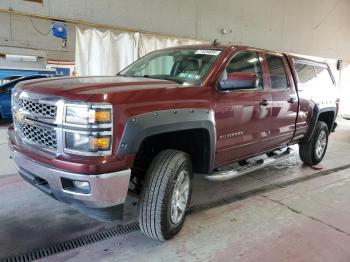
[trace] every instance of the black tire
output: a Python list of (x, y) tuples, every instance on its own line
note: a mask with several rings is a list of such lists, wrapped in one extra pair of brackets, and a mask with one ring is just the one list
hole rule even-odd
[(171, 202), (175, 185), (180, 173), (187, 172), (189, 177), (189, 192), (186, 207), (187, 208), (190, 202), (192, 190), (192, 166), (189, 156), (184, 152), (176, 150), (163, 150), (153, 160), (147, 172), (144, 185), (141, 194), (139, 209), (139, 222), (141, 231), (148, 237), (163, 241), (168, 240), (175, 236), (181, 229), (185, 219), (185, 214), (178, 223), (174, 224), (171, 218)]
[[(327, 124), (321, 121), (318, 121), (312, 137), (309, 141), (310, 142), (304, 141), (299, 144), (299, 154), (301, 159), (305, 164), (310, 165), (315, 165), (321, 162), (326, 152), (328, 144), (328, 140), (329, 132)], [(316, 153), (316, 144), (322, 130), (326, 133), (326, 144), (324, 149), (322, 155), (318, 156)]]

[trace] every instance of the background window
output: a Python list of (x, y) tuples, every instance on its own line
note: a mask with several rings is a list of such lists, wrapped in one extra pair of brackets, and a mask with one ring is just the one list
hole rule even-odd
[(314, 66), (300, 63), (295, 63), (295, 68), (299, 81), (300, 84), (308, 86), (312, 86), (317, 80), (317, 75)]
[(282, 58), (278, 56), (270, 55), (266, 55), (266, 60), (269, 68), (271, 79), (271, 85), (272, 89), (283, 89), (288, 88), (288, 83), (284, 64)]
[(317, 75), (317, 81), (319, 86), (322, 87), (329, 87), (334, 86), (334, 84), (329, 72), (328, 68), (319, 66), (315, 66), (315, 68)]
[(334, 83), (327, 67), (321, 66), (317, 66), (306, 64), (304, 64), (300, 62), (294, 64), (296, 72), (298, 76), (299, 82), (304, 88), (310, 89), (311, 88), (316, 89), (328, 88), (334, 86)]
[[(257, 76), (258, 80), (256, 84), (256, 86), (251, 87), (254, 88), (261, 88), (263, 87), (263, 83), (262, 72), (260, 62), (257, 53), (253, 52), (240, 52), (231, 60), (226, 69), (226, 72), (228, 75), (232, 73), (238, 73), (242, 72), (253, 73)], [(225, 80), (228, 77), (226, 76)]]

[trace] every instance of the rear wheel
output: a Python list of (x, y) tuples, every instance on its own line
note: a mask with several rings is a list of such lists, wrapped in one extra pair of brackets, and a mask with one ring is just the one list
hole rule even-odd
[(139, 211), (139, 222), (141, 230), (146, 236), (160, 240), (166, 240), (170, 239), (180, 231), (183, 225), (185, 218), (185, 213), (190, 201), (192, 184), (192, 168), (189, 156), (185, 152), (174, 150), (164, 150), (157, 155), (152, 162), (147, 172), (144, 186), (141, 195)]
[(323, 122), (319, 121), (316, 126), (313, 137), (307, 142), (308, 141), (302, 142), (299, 146), (299, 154), (302, 161), (306, 164), (311, 165), (315, 165), (321, 162), (326, 152), (328, 144), (328, 139), (329, 133), (328, 126)]

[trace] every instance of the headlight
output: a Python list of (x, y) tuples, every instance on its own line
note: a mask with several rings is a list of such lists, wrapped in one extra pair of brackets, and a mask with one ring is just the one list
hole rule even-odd
[(74, 151), (87, 152), (109, 151), (111, 148), (111, 136), (107, 135), (108, 136), (97, 136), (88, 134), (84, 134), (76, 133), (66, 132), (65, 136), (66, 144), (66, 149)]
[[(112, 105), (108, 104), (99, 104), (66, 104), (64, 111), (65, 112), (64, 119), (65, 128), (64, 141), (64, 151), (68, 153), (83, 155), (90, 155), (94, 156), (109, 155), (111, 154), (112, 134)], [(75, 131), (69, 128), (73, 125)]]
[(97, 124), (104, 124), (111, 123), (112, 118), (111, 115), (111, 107), (104, 107), (100, 108), (96, 107), (97, 108), (92, 108), (87, 106), (71, 105), (70, 105), (66, 107), (65, 123), (76, 124), (80, 125)]

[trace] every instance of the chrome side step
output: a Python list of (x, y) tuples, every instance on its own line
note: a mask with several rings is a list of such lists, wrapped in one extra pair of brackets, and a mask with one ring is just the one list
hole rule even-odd
[(212, 181), (224, 181), (232, 179), (240, 176), (260, 169), (272, 164), (279, 162), (288, 158), (293, 154), (294, 154), (293, 150), (290, 148), (288, 148), (283, 152), (275, 155), (266, 159), (262, 159), (252, 163), (239, 167), (235, 169), (228, 170), (224, 170), (217, 172), (215, 172), (205, 176), (206, 179)]

